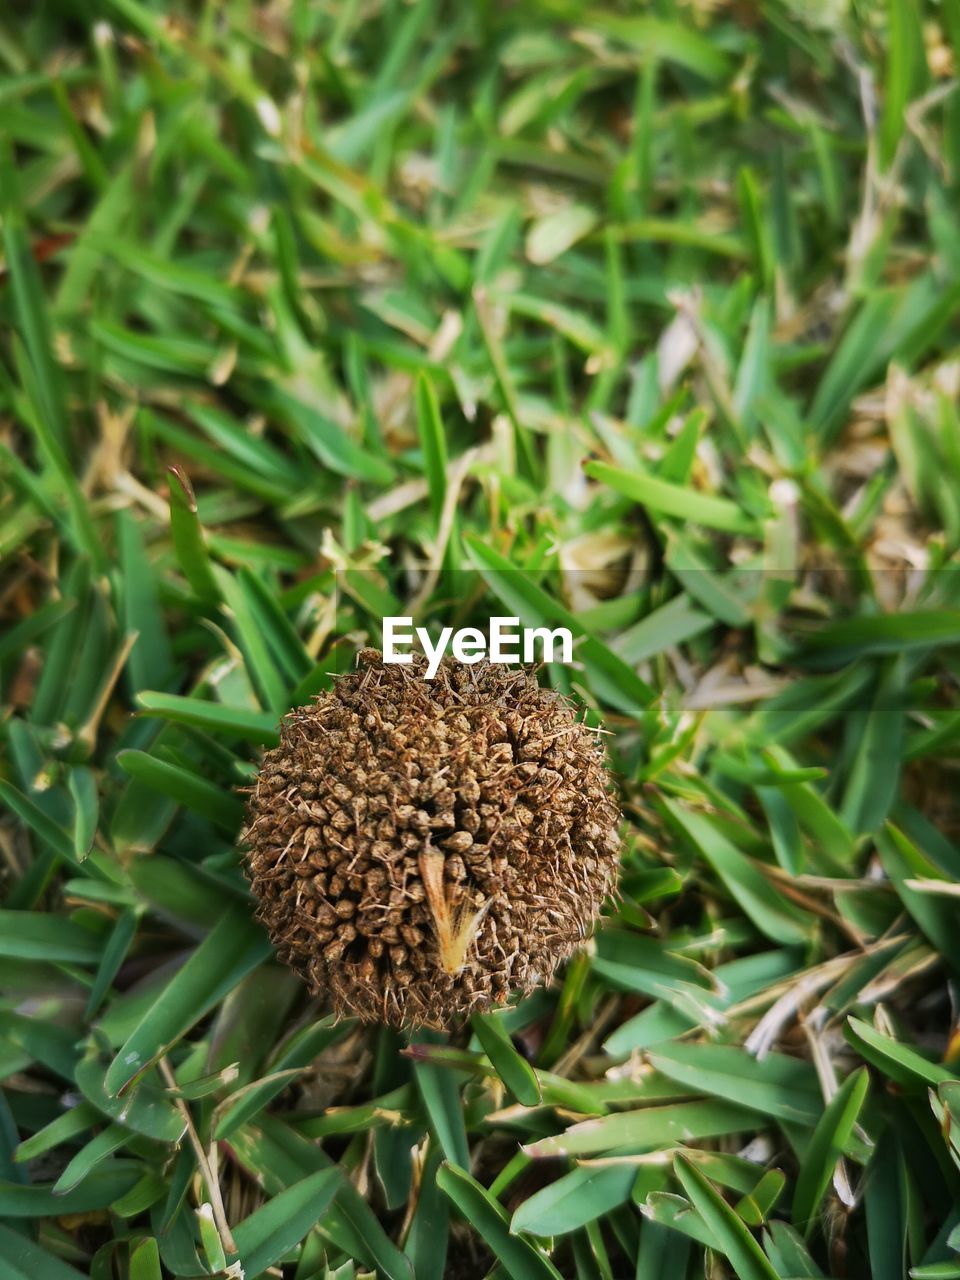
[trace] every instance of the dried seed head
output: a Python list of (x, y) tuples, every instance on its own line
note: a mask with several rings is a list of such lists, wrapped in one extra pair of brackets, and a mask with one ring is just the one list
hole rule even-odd
[(357, 671), (338, 678), (330, 691), (284, 718), (279, 746), (266, 753), (247, 808), (248, 876), (279, 956), (340, 1014), (401, 1025), (444, 1025), (550, 981), (556, 967), (586, 938), (615, 883), (619, 849), (619, 810), (610, 795), (601, 745), (561, 696), (541, 688), (531, 673), (483, 662), (470, 666), (446, 659), (432, 681), (423, 679), (425, 660), (387, 666), (375, 650), (363, 650)]

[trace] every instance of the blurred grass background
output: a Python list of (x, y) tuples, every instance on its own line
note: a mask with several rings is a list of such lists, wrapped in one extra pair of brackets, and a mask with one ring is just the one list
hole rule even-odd
[[(115, 1), (10, 5), (0, 19), (0, 310), (0, 709), (0, 1280), (144, 1280), (205, 1275), (436, 1278), (916, 1277), (960, 1277), (957, 780), (960, 496), (958, 0), (607, 3), (396, 0), (157, 5)], [(275, 961), (252, 916), (236, 841), (245, 786), (282, 713), (325, 687), (391, 612), (425, 625), (500, 611), (576, 628), (578, 664), (544, 672), (604, 724), (627, 818), (621, 902), (556, 987), (443, 1038), (337, 1025)]]

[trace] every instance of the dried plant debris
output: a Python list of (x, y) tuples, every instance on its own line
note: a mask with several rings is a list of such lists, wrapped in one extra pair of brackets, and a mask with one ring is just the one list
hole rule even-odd
[(588, 936), (617, 877), (620, 813), (610, 793), (602, 745), (565, 698), (540, 686), (532, 672), (481, 662), (471, 666), (446, 658), (434, 680), (424, 680), (425, 660), (386, 665), (377, 650), (362, 651), (357, 672), (339, 676), (333, 688), (282, 721), (280, 745), (266, 753), (248, 805), (249, 875), (262, 918), (282, 958), (340, 1013), (396, 1024), (443, 1026), (549, 982), (559, 964)]

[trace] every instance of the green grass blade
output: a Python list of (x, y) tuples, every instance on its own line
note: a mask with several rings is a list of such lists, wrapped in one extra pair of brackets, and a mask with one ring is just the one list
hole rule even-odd
[(240, 1260), (247, 1274), (257, 1275), (281, 1261), (303, 1238), (323, 1215), (339, 1189), (339, 1180), (335, 1169), (325, 1169), (311, 1175), (272, 1198), (237, 1225), (233, 1232)]
[(445, 497), (448, 463), (445, 434), (435, 388), (427, 375), (422, 373), (418, 376), (416, 388), (417, 422), (429, 491), (430, 501), (435, 526), (439, 525)]
[(588, 475), (654, 511), (689, 522), (731, 533), (758, 534), (758, 527), (755, 519), (730, 500), (713, 496), (639, 472), (626, 472), (601, 462), (589, 462), (584, 467)]
[(528, 1062), (518, 1053), (500, 1019), (494, 1013), (484, 1016), (475, 1016), (471, 1021), (471, 1026), (483, 1050), (503, 1083), (522, 1106), (537, 1106), (541, 1098), (540, 1086), (535, 1072)]
[(719, 1248), (740, 1280), (780, 1280), (778, 1274), (747, 1227), (701, 1172), (682, 1157), (678, 1157), (674, 1165), (677, 1178), (717, 1242)]
[(506, 1212), (466, 1170), (444, 1162), (437, 1174), (437, 1184), (450, 1199), (458, 1211), (475, 1229), (480, 1237), (499, 1261), (512, 1280), (559, 1280), (559, 1273), (556, 1269), (536, 1246), (519, 1236), (512, 1234)]
[(156, 997), (146, 1014), (126, 1039), (106, 1072), (103, 1085), (108, 1094), (115, 1097), (123, 1091), (208, 1011), (272, 953), (268, 940), (252, 923), (244, 906), (230, 906), (204, 940)]
[(804, 1228), (807, 1235), (812, 1231), (815, 1217), (828, 1188), (837, 1164), (849, 1139), (867, 1096), (869, 1078), (866, 1068), (861, 1067), (847, 1078), (827, 1105), (816, 1126), (802, 1161), (793, 1198), (792, 1217), (795, 1224)]

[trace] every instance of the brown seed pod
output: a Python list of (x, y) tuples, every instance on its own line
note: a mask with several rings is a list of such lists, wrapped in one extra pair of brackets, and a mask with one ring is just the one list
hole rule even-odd
[(530, 672), (482, 662), (470, 666), (446, 658), (433, 680), (425, 680), (425, 660), (386, 665), (377, 650), (362, 651), (357, 671), (338, 677), (332, 689), (283, 719), (279, 746), (265, 754), (247, 812), (248, 873), (262, 919), (282, 959), (340, 1014), (393, 1024), (442, 1026), (550, 981), (556, 968), (588, 935), (617, 879), (620, 811), (609, 793), (602, 746), (562, 697), (540, 687)]

